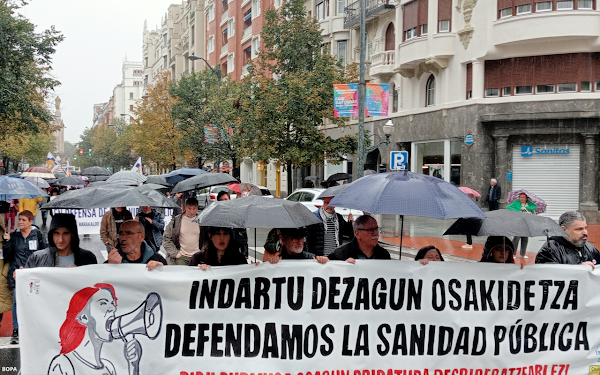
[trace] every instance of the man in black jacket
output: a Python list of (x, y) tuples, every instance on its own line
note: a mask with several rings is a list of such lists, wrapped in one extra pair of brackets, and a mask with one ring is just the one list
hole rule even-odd
[(146, 243), (144, 226), (139, 221), (133, 220), (122, 223), (119, 234), (120, 249), (112, 248), (108, 255), (108, 259), (106, 263), (116, 264), (125, 263), (141, 263), (146, 264), (148, 270), (153, 270), (156, 266), (167, 265), (167, 261), (157, 252), (156, 252)]
[(278, 256), (270, 257), (269, 262), (276, 264), (280, 259), (289, 260), (308, 260), (316, 258), (314, 254), (306, 250), (305, 244), (306, 240), (307, 232), (305, 228), (282, 228), (278, 230), (279, 232), (279, 245), (277, 250), (281, 250)]
[(499, 208), (499, 201), (501, 197), (501, 189), (500, 185), (497, 184), (497, 180), (495, 179), (491, 179), (490, 184), (486, 198), (488, 202), (489, 211), (498, 210)]
[(536, 256), (535, 263), (564, 264), (589, 265), (594, 269), (596, 264), (600, 263), (600, 253), (596, 248), (587, 242), (588, 238), (587, 225), (586, 219), (582, 213), (573, 211), (560, 215), (559, 223), (565, 232), (565, 237), (553, 236), (544, 244)]
[(323, 206), (313, 213), (323, 222), (312, 225), (308, 228), (310, 236), (307, 239), (308, 248), (312, 250), (315, 254), (327, 256), (346, 241), (352, 239), (352, 226), (353, 214), (348, 214), (348, 223), (344, 220), (343, 216), (335, 212), (335, 208), (329, 204), (333, 197), (323, 197)]
[(367, 215), (363, 215), (354, 221), (353, 225), (355, 238), (349, 243), (339, 247), (327, 257), (315, 257), (319, 263), (324, 263), (328, 260), (340, 260), (355, 264), (356, 259), (383, 259), (387, 260), (391, 259), (389, 252), (378, 244), (379, 236), (379, 229), (377, 221), (371, 216)]

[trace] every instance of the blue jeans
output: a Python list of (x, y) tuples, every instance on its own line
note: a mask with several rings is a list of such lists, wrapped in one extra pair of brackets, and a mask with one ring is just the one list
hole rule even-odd
[(15, 288), (12, 288), (13, 296), (12, 314), (13, 330), (16, 329), (18, 329), (17, 310), (16, 303), (16, 292)]

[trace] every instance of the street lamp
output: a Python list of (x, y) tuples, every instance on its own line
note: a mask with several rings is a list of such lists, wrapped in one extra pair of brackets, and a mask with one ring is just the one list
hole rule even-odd
[[(218, 80), (217, 102), (220, 106), (220, 92), (222, 73), (220, 68), (220, 64), (217, 64), (216, 71), (204, 58), (196, 56), (193, 54), (188, 56), (188, 59), (191, 61), (201, 60), (205, 62), (206, 66), (210, 69), (213, 74), (215, 74)], [(220, 171), (220, 143), (217, 147), (217, 163), (216, 172), (219, 173)], [(221, 114), (220, 110), (219, 112), (220, 116)]]
[(365, 155), (379, 148), (381, 145), (386, 144), (386, 145), (390, 143), (390, 136), (393, 131), (394, 127), (393, 121), (389, 120), (384, 124), (383, 129), (383, 131), (385, 136), (385, 140), (380, 142), (376, 145), (373, 146), (366, 149), (364, 155)]

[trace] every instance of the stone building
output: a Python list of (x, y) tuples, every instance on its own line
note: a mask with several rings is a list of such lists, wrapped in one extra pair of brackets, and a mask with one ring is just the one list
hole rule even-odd
[[(366, 167), (387, 169), (390, 151), (405, 150), (409, 152), (409, 167), (414, 172), (435, 174), (458, 185), (468, 186), (486, 194), (490, 178), (496, 178), (503, 189), (503, 202), (508, 191), (524, 188), (544, 198), (548, 204), (548, 215), (555, 218), (566, 210), (582, 210), (594, 221), (598, 221), (598, 172), (600, 117), (600, 14), (595, 0), (490, 0), (377, 0), (367, 2), (367, 73), (369, 82), (390, 83), (389, 117), (368, 118), (366, 128), (371, 130), (374, 144), (384, 139), (382, 127), (390, 118), (395, 125), (390, 144), (367, 155)], [(358, 2), (345, 6), (344, 24), (349, 30), (347, 57), (358, 62), (358, 54), (350, 55), (348, 51), (359, 51)], [(324, 129), (329, 135), (338, 136), (342, 129)], [(348, 155), (348, 164), (355, 170), (354, 156)], [(314, 0), (314, 11), (318, 12), (319, 0)], [(474, 142), (467, 141), (469, 133), (473, 135)]]

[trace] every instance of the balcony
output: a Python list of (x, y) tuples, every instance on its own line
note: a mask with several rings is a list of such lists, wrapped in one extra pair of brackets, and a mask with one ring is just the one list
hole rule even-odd
[(188, 51), (189, 45), (189, 44), (187, 41), (185, 44), (184, 42), (183, 48), (183, 52), (184, 52)]
[(371, 56), (371, 60), (370, 75), (374, 77), (389, 76), (394, 74), (395, 60), (395, 51), (385, 51), (377, 53)]
[(252, 37), (252, 26), (248, 26), (250, 27), (245, 28), (242, 35), (241, 43), (244, 43)]
[(222, 57), (226, 54), (228, 53), (228, 44), (226, 44), (221, 47), (221, 53), (220, 57)]
[[(387, 12), (391, 10), (395, 9), (395, 1), (391, 0), (365, 0), (366, 4), (366, 17), (367, 21)], [(360, 1), (356, 1), (345, 7), (344, 28), (348, 29), (359, 24), (360, 22)]]
[(228, 10), (224, 12), (221, 15), (221, 20), (220, 25), (222, 25), (227, 21), (228, 17)]

